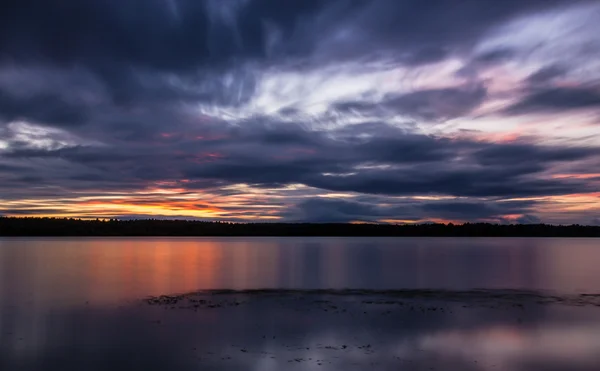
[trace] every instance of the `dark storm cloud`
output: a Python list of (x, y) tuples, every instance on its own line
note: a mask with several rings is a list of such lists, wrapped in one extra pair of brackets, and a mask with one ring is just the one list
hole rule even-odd
[(5, 0), (0, 7), (0, 56), (4, 59), (26, 60), (64, 65), (84, 64), (96, 67), (122, 64), (157, 69), (178, 70), (216, 63), (217, 69), (222, 62), (236, 62), (240, 59), (258, 59), (305, 55), (315, 51), (324, 35), (332, 35), (343, 30), (353, 33), (354, 39), (338, 40), (328, 49), (338, 57), (352, 55), (352, 49), (362, 54), (366, 48), (405, 50), (411, 48), (409, 61), (433, 61), (446, 54), (445, 48), (472, 42), (492, 27), (517, 15), (562, 4), (572, 4), (573, 0), (535, 0), (523, 1), (465, 0), (458, 2), (439, 0), (422, 1), (412, 0), (387, 1), (341, 0), (302, 0), (200, 1), (196, 0), (92, 1), (66, 0), (55, 3), (42, 0)]
[[(401, 61), (407, 61), (409, 65), (419, 60), (428, 63), (463, 47), (471, 45), (496, 26), (516, 16), (553, 7), (568, 2), (560, 1), (545, 1), (541, 0), (525, 1), (510, 0), (506, 1), (488, 1), (470, 0), (454, 2), (444, 0), (422, 1), (405, 0), (391, 1), (356, 1), (362, 5), (357, 11), (349, 12), (348, 16), (337, 16), (326, 19), (332, 23), (323, 28), (331, 33), (337, 29), (336, 24), (340, 25), (355, 37), (341, 37), (328, 45), (329, 55), (350, 55), (363, 54), (367, 46), (375, 46), (381, 50), (390, 52)], [(425, 58), (418, 58), (420, 54)], [(312, 38), (317, 39), (316, 35)]]
[(390, 125), (380, 124), (359, 125), (330, 132), (309, 130), (302, 125), (269, 123), (261, 125), (258, 121), (243, 127), (221, 127), (221, 132), (228, 140), (203, 142), (182, 140), (140, 144), (134, 148), (87, 147), (80, 146), (55, 150), (33, 149), (14, 150), (5, 154), (5, 158), (60, 158), (110, 175), (123, 174), (140, 179), (155, 180), (176, 177), (219, 180), (230, 184), (245, 183), (267, 186), (300, 183), (324, 189), (395, 195), (432, 193), (465, 196), (525, 196), (579, 192), (588, 190), (584, 183), (555, 179), (537, 179), (535, 175), (550, 168), (553, 163), (582, 161), (599, 155), (596, 148), (543, 146), (528, 143), (514, 144), (497, 144), (464, 140), (454, 140), (406, 133)]
[(369, 204), (348, 200), (316, 198), (304, 201), (287, 211), (286, 218), (292, 220), (318, 222), (341, 222), (364, 221), (374, 221), (386, 215), (377, 205)]
[[(506, 215), (519, 215), (531, 211), (537, 202), (532, 201), (506, 201), (502, 202), (488, 201), (466, 201), (462, 200), (442, 201), (422, 201), (390, 199), (363, 200), (359, 196), (358, 199), (338, 199), (316, 198), (305, 200), (288, 209), (285, 215), (287, 219), (317, 222), (349, 222), (356, 221), (375, 222), (382, 219), (409, 220), (424, 220), (434, 215), (441, 219), (473, 221), (480, 220), (493, 220), (499, 222), (507, 222)], [(531, 222), (537, 219), (532, 215), (521, 217)]]
[(479, 197), (491, 196), (514, 197), (525, 197), (574, 193), (581, 192), (591, 192), (593, 187), (587, 185), (583, 182), (569, 183), (556, 180), (536, 179), (529, 177), (544, 169), (542, 166), (525, 168), (517, 166), (509, 169), (492, 168), (488, 169), (476, 166), (471, 169), (452, 168), (440, 163), (426, 167), (405, 169), (393, 171), (377, 170), (364, 171), (351, 175), (342, 177), (314, 175), (303, 182), (315, 187), (338, 191), (368, 193), (386, 195), (407, 195), (434, 194)]
[[(90, 123), (109, 126), (112, 120), (130, 126), (135, 125), (118, 117), (106, 118), (108, 114), (118, 116), (141, 107), (176, 107), (180, 104), (204, 103), (227, 107), (243, 104), (256, 92), (256, 72), (267, 65), (290, 64), (300, 69), (304, 65), (353, 60), (383, 53), (402, 63), (412, 66), (439, 61), (451, 55), (455, 49), (466, 50), (496, 25), (518, 15), (572, 2), (555, 0), (507, 1), (471, 0), (454, 3), (441, 0), (420, 1), (308, 0), (277, 1), (273, 0), (226, 1), (152, 0), (142, 2), (65, 0), (55, 4), (40, 0), (7, 0), (0, 5), (0, 62), (10, 65), (57, 68), (65, 75), (58, 78), (45, 75), (35, 76), (36, 81), (49, 81), (46, 89), (16, 96), (12, 93), (22, 82), (6, 82), (0, 85), (0, 112), (5, 121), (23, 119), (62, 127)], [(486, 98), (485, 86), (422, 90), (388, 98), (387, 109), (420, 118), (433, 119), (451, 118), (469, 112)], [(503, 59), (512, 52), (507, 49), (496, 49), (474, 58), (488, 62)], [(375, 108), (383, 102), (348, 102), (359, 109)], [(73, 80), (69, 75), (74, 67), (89, 75), (87, 79)], [(80, 97), (90, 95), (100, 102), (91, 104)], [(149, 126), (151, 120), (145, 120), (144, 128)], [(64, 95), (71, 90), (75, 91), (68, 97)], [(69, 85), (60, 84), (68, 79)]]
[[(77, 146), (53, 149), (16, 148), (4, 153), (3, 158), (14, 161), (61, 161), (64, 174), (52, 169), (39, 168), (38, 175), (47, 173), (56, 182), (68, 185), (74, 182), (74, 176), (82, 173), (116, 182), (122, 178), (125, 185), (168, 179), (210, 180), (224, 184), (244, 183), (267, 187), (299, 183), (322, 189), (388, 195), (406, 195), (433, 194), (480, 197), (487, 196), (533, 196), (572, 193), (592, 191), (591, 186), (579, 180), (540, 178), (539, 174), (550, 169), (553, 164), (562, 162), (575, 163), (599, 156), (596, 148), (576, 147), (542, 146), (531, 143), (503, 144), (465, 140), (455, 140), (408, 133), (391, 125), (376, 123), (351, 126), (328, 132), (309, 129), (306, 125), (258, 121), (241, 126), (216, 124), (211, 129), (212, 135), (222, 135), (226, 140), (158, 140), (154, 142), (140, 142), (133, 146)], [(66, 176), (70, 181), (59, 180)]]
[[(191, 69), (213, 63), (233, 62), (239, 58), (259, 58), (267, 56), (268, 37), (266, 25), (271, 25), (280, 32), (286, 44), (291, 41), (300, 20), (315, 17), (328, 5), (329, 1), (301, 0), (288, 2), (255, 0), (249, 2), (237, 1), (151, 0), (127, 2), (114, 0), (104, 1), (88, 1), (68, 0), (55, 3), (34, 0), (18, 1), (9, 0), (2, 3), (0, 23), (0, 50), (3, 57), (40, 61), (61, 65), (67, 65), (81, 63), (103, 69), (126, 65), (165, 70)], [(289, 43), (290, 47), (301, 47), (299, 43)]]
[(4, 164), (0, 163), (0, 171), (4, 172), (17, 173), (21, 171), (25, 170), (25, 168), (21, 166), (6, 164)]
[(434, 89), (417, 91), (394, 98), (388, 101), (387, 105), (395, 109), (400, 113), (405, 113), (415, 117), (430, 120), (455, 118), (469, 113), (475, 108), (481, 104), (486, 96), (487, 92), (486, 88), (481, 85), (458, 88)]
[(334, 103), (333, 109), (347, 113), (362, 113), (369, 114), (377, 113), (384, 114), (389, 111), (395, 114), (403, 115), (422, 120), (446, 120), (468, 114), (482, 103), (487, 95), (487, 88), (482, 84), (471, 85), (440, 89), (431, 89), (419, 90), (404, 94), (388, 96), (381, 101), (349, 101)]
[(492, 218), (500, 218), (506, 215), (517, 214), (521, 214), (532, 209), (537, 203), (533, 201), (512, 201), (492, 202), (454, 201), (452, 202), (443, 201), (439, 202), (427, 202), (417, 206), (424, 211), (424, 215), (438, 215), (442, 218), (448, 219), (469, 220), (476, 220)]
[(476, 54), (469, 59), (456, 73), (456, 76), (473, 80), (477, 80), (481, 71), (486, 69), (509, 61), (519, 57), (519, 53), (511, 48), (501, 47)]
[(567, 72), (567, 69), (562, 66), (556, 65), (551, 65), (542, 68), (535, 72), (530, 75), (525, 81), (532, 85), (544, 84), (549, 82), (556, 78), (564, 76)]
[(434, 47), (419, 49), (417, 48), (413, 53), (404, 56), (400, 58), (400, 61), (407, 65), (414, 66), (424, 65), (426, 64), (438, 62), (449, 56), (450, 53), (448, 49), (441, 47)]
[(84, 124), (88, 117), (88, 113), (85, 107), (80, 106), (64, 101), (58, 95), (48, 94), (20, 97), (16, 97), (0, 90), (0, 120), (11, 121), (25, 120), (35, 122), (59, 125), (60, 126), (71, 126)]
[(520, 224), (538, 224), (542, 223), (542, 220), (538, 217), (534, 215), (526, 214), (517, 219), (516, 222)]
[(515, 51), (511, 49), (505, 48), (496, 49), (486, 52), (482, 53), (478, 55), (474, 58), (474, 62), (480, 64), (493, 64), (505, 61), (510, 59), (515, 56)]
[(528, 163), (545, 163), (559, 161), (575, 161), (584, 158), (589, 158), (600, 155), (600, 149), (595, 148), (577, 147), (564, 147), (534, 146), (523, 143), (509, 143), (503, 144), (491, 145), (481, 149), (477, 153), (477, 157), (480, 163), (487, 165), (503, 165), (507, 166), (517, 163), (523, 164)]
[(530, 92), (519, 102), (507, 108), (505, 112), (509, 114), (523, 114), (541, 112), (548, 112), (548, 113), (591, 108), (600, 108), (600, 89), (593, 87), (546, 87), (548, 88), (535, 89)]

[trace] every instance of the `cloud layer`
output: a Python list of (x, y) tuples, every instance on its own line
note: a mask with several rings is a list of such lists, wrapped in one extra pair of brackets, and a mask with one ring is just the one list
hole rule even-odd
[(106, 1), (64, 1), (57, 4), (39, 0), (8, 1), (0, 5), (0, 213), (7, 215), (124, 216), (151, 216), (238, 220), (349, 221), (399, 222), (460, 221), (591, 223), (598, 219), (600, 174), (600, 43), (597, 39), (600, 5), (595, 1), (528, 0), (482, 1), (303, 0), (283, 2), (271, 0), (194, 1), (190, 0)]

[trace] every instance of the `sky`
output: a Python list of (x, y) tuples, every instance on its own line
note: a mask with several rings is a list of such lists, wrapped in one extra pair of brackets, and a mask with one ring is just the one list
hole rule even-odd
[(585, 224), (600, 224), (600, 0), (86, 0), (3, 0), (0, 5), (0, 215), (99, 218), (179, 218), (249, 222), (374, 222), (387, 223), (460, 222)]

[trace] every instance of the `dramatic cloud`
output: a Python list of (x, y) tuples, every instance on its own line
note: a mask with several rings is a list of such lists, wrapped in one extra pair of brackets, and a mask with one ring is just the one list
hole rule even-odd
[(399, 222), (461, 221), (589, 223), (600, 208), (595, 196), (599, 186), (600, 124), (600, 45), (598, 41), (600, 4), (591, 0), (468, 0), (459, 2), (402, 0), (230, 0), (65, 1), (9, 0), (0, 4), (0, 213), (7, 215), (148, 216), (243, 220), (291, 220)]
[(355, 112), (366, 114), (388, 113), (407, 116), (416, 119), (433, 121), (446, 120), (462, 116), (468, 114), (483, 102), (487, 92), (485, 87), (481, 85), (474, 86), (464, 86), (451, 88), (437, 89), (430, 89), (420, 90), (401, 95), (385, 97), (382, 101), (370, 102), (342, 102), (335, 104), (334, 108), (340, 111), (350, 113)]
[(556, 112), (579, 109), (592, 108), (600, 109), (600, 89), (596, 88), (587, 88), (579, 87), (575, 88), (553, 87), (533, 91), (520, 102), (508, 108), (507, 112), (513, 114), (522, 114), (539, 111)]
[[(532, 215), (523, 215), (533, 208), (535, 201), (478, 202), (458, 200), (418, 201), (402, 199), (387, 199), (385, 204), (373, 203), (374, 199), (364, 200), (352, 200), (319, 198), (306, 200), (293, 207), (287, 216), (291, 220), (310, 220), (322, 222), (374, 222), (386, 219), (390, 222), (403, 223), (416, 220), (426, 222), (432, 215), (436, 215), (436, 219), (446, 221), (485, 221), (497, 223), (524, 222), (531, 223), (537, 219)], [(522, 215), (517, 218), (514, 215)], [(384, 200), (377, 200), (381, 203)]]
[(555, 65), (551, 65), (549, 66), (543, 67), (538, 70), (530, 75), (527, 79), (528, 82), (533, 85), (540, 84), (544, 84), (550, 82), (554, 79), (565, 76), (567, 72), (563, 67)]

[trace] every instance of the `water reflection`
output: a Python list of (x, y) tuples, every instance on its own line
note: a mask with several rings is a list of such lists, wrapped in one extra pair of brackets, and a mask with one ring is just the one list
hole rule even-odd
[(594, 291), (600, 279), (600, 272), (595, 265), (600, 259), (600, 250), (596, 239), (503, 239), (353, 238), (320, 238), (172, 239), (92, 239), (0, 239), (0, 297), (10, 297), (14, 300), (32, 301), (41, 305), (69, 305), (86, 301), (103, 302), (117, 302), (128, 298), (172, 292), (186, 292), (201, 289), (226, 288), (441, 288), (466, 289), (475, 287), (541, 289), (563, 292)]
[[(192, 370), (201, 369), (224, 370), (344, 370), (349, 369), (483, 371), (499, 370), (546, 371), (567, 370), (596, 371), (600, 366), (600, 323), (597, 308), (546, 304), (528, 303), (524, 308), (483, 303), (418, 298), (387, 301), (379, 297), (301, 294), (264, 296), (248, 295), (205, 297), (208, 301), (219, 305), (202, 305), (198, 308), (167, 304), (154, 306), (138, 303), (120, 307), (89, 307), (48, 312), (32, 327), (36, 330), (1, 327), (0, 366), (1, 370), (157, 370), (161, 369)], [(2, 324), (11, 323), (15, 310), (4, 310), (2, 314)]]
[(294, 297), (251, 301), (249, 305), (196, 310), (173, 310), (139, 304), (142, 297), (210, 289), (287, 288), (362, 288), (366, 289), (437, 288), (464, 290), (478, 287), (547, 290), (563, 294), (600, 291), (599, 244), (595, 239), (520, 239), (336, 238), (164, 239), (91, 238), (87, 239), (0, 239), (0, 370), (152, 370), (156, 369), (273, 370), (328, 370), (372, 368), (382, 370), (497, 370), (516, 371), (600, 370), (600, 306), (531, 305), (525, 308), (463, 307), (461, 302), (445, 301), (438, 303), (445, 311), (393, 310), (375, 306), (364, 309), (363, 298), (341, 297), (332, 305)]

